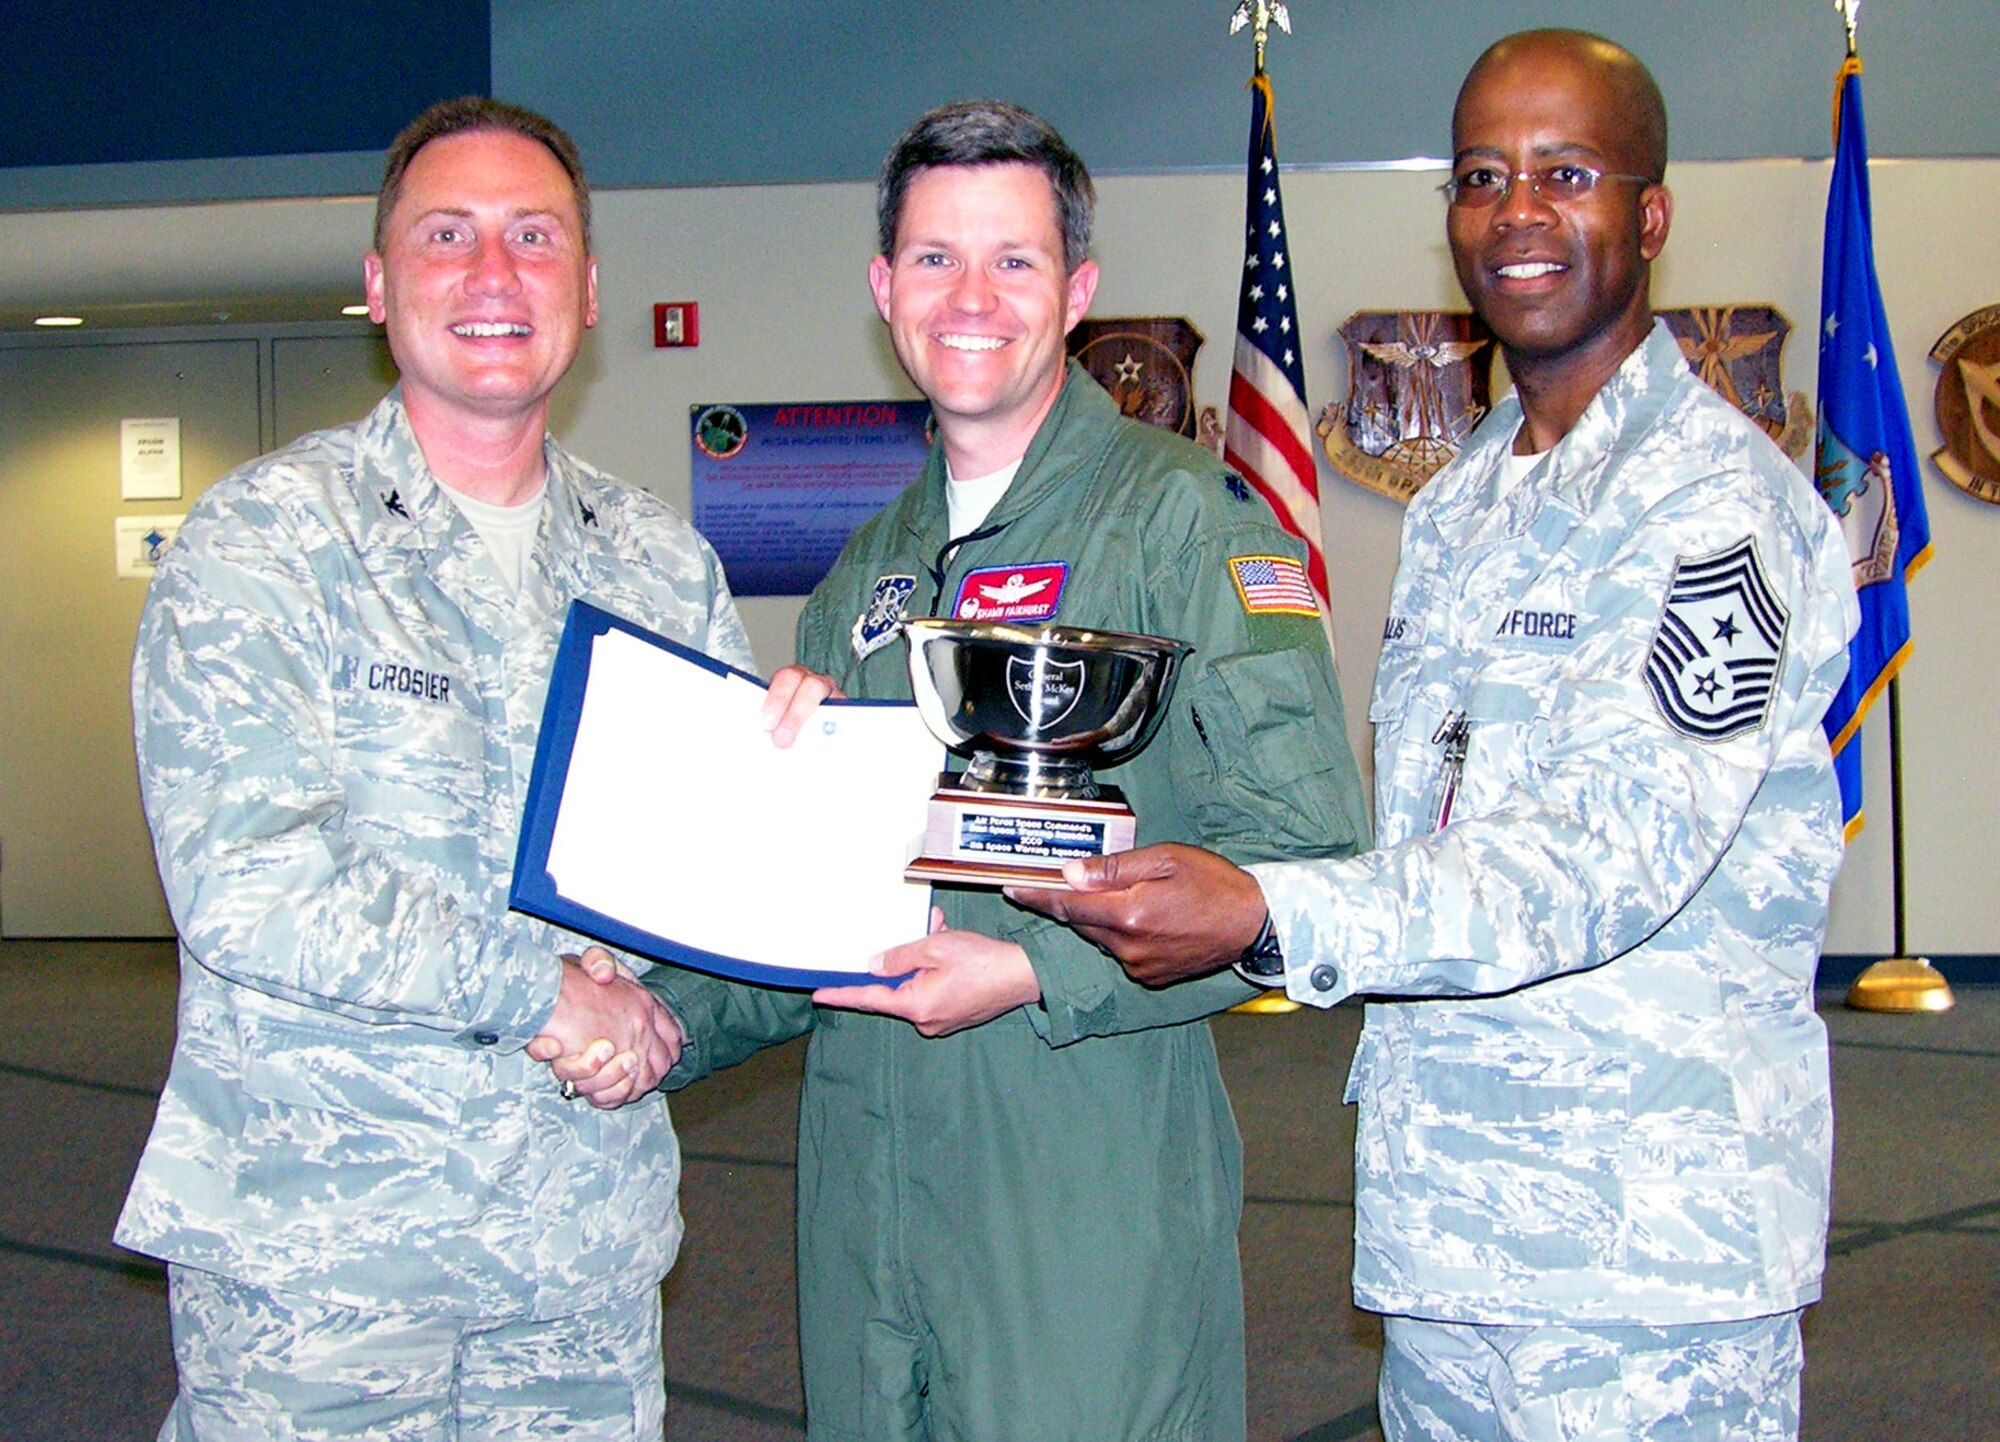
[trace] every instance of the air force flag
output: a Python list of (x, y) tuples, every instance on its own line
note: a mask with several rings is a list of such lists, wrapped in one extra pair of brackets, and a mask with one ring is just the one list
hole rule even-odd
[(1906, 583), (1930, 557), (1929, 531), (1911, 432), (1872, 257), (1872, 223), (1858, 56), (1850, 56), (1840, 75), (1835, 159), (1826, 217), (1819, 370), (1818, 487), (1839, 520), (1848, 545), (1862, 620), (1851, 643), (1849, 674), (1825, 716), (1849, 837), (1861, 829), (1862, 775), (1858, 730), (1868, 710), (1911, 652)]

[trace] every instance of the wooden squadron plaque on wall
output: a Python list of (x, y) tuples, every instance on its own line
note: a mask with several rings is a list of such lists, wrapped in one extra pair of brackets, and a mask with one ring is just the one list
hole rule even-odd
[(2000, 503), (2000, 304), (1967, 315), (1938, 340), (1929, 353), (1942, 367), (1935, 394), (1936, 417), (1945, 443), (1931, 459), (1951, 481), (1972, 496), (1990, 503)]

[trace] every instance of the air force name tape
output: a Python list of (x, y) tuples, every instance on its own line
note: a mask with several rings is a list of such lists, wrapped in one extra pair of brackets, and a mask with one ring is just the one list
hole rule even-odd
[(1769, 713), (1789, 619), (1782, 602), (1765, 577), (1753, 540), (1749, 537), (1708, 557), (1679, 557), (1643, 675), (1660, 714), (1677, 731), (1700, 742), (1719, 743), (1762, 726)]

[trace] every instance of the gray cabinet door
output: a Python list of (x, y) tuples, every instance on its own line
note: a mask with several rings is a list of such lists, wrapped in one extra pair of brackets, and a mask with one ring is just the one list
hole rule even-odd
[(397, 375), (385, 341), (379, 333), (315, 337), (278, 337), (272, 340), (274, 443), (280, 446), (309, 431), (345, 424), (365, 415), (395, 383)]
[[(212, 480), (259, 450), (259, 354), (255, 338), (115, 344), (0, 350), (0, 699), (0, 931), (9, 936), (159, 936), (171, 932), (137, 792), (129, 692), (130, 658), (146, 582), (117, 576), (116, 518), (179, 515)], [(121, 501), (120, 419), (180, 417), (183, 490), (180, 500)]]

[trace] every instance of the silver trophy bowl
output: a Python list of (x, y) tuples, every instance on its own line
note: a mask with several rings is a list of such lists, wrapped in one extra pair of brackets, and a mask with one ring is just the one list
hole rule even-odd
[(904, 622), (913, 691), (922, 719), (938, 738), (972, 760), (956, 782), (963, 789), (1043, 798), (1096, 799), (1105, 793), (1092, 776), (1092, 764), (1114, 764), (1147, 744), (1162, 718), (1181, 662), (1194, 648), (1173, 639), (1070, 627), (917, 618)]

